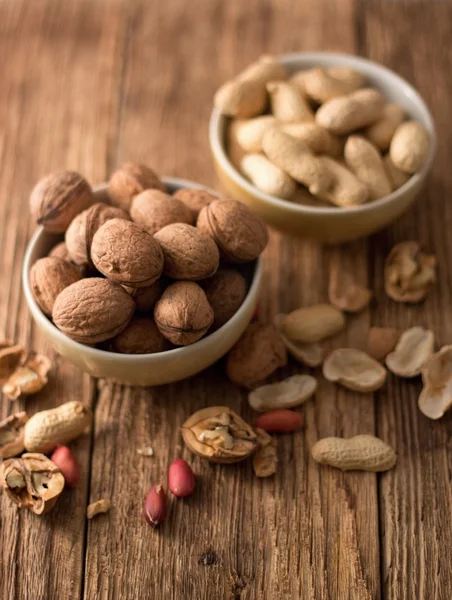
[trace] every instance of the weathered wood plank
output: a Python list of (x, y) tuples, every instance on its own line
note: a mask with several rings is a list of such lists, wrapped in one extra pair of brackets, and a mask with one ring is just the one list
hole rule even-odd
[[(375, 431), (373, 397), (352, 397), (324, 382), (315, 402), (305, 407), (306, 433), (280, 439), (281, 469), (273, 481), (253, 480), (250, 465), (213, 466), (191, 456), (181, 444), (178, 428), (190, 413), (204, 406), (225, 403), (252, 420), (244, 395), (226, 380), (221, 363), (205, 373), (180, 384), (149, 390), (113, 388), (113, 401), (108, 386), (102, 390), (97, 404), (91, 488), (91, 501), (105, 494), (114, 501), (111, 513), (88, 524), (85, 599), (100, 597), (264, 599), (306, 598), (318, 600), (330, 598), (370, 599), (379, 597), (378, 523), (377, 489), (375, 475), (341, 474), (315, 466), (309, 456), (309, 447), (320, 436)], [(157, 171), (214, 184), (207, 140), (207, 123), (215, 87), (265, 51), (278, 52), (326, 47), (336, 50), (355, 51), (353, 3), (345, 2), (283, 2), (265, 6), (259, 1), (225, 3), (173, 0), (161, 6), (138, 3), (130, 21), (119, 143), (118, 160), (140, 160), (153, 166)], [(327, 277), (331, 251), (323, 252), (316, 244), (286, 239), (274, 233), (265, 256), (266, 270), (260, 318), (266, 321), (279, 311), (327, 298)], [(190, 461), (199, 479), (198, 491), (187, 501), (172, 502), (170, 517), (159, 531), (151, 531), (141, 518), (141, 503), (148, 488), (158, 481), (165, 483), (169, 463), (180, 455)], [(346, 333), (350, 343), (358, 344), (370, 319), (365, 312)], [(366, 281), (366, 254), (361, 244), (352, 262)], [(137, 448), (153, 445), (156, 457), (144, 459), (136, 455)], [(292, 363), (286, 374), (301, 370)]]
[[(452, 6), (448, 3), (421, 3), (363, 2), (360, 7), (363, 12), (362, 32), (366, 51), (371, 57), (393, 68), (417, 87), (433, 112), (439, 136), (438, 153), (429, 182), (412, 210), (390, 229), (372, 239), (373, 284), (377, 292), (377, 303), (372, 316), (373, 324), (406, 327), (418, 324), (434, 329), (439, 346), (452, 341), (452, 324), (450, 316), (452, 265), (452, 247), (449, 232), (452, 216), (450, 201), (452, 179), (448, 154), (452, 141), (449, 123), (449, 108), (452, 85), (450, 79), (450, 57), (444, 50), (452, 33)], [(388, 386), (379, 395), (377, 402), (377, 426), (379, 435), (394, 445), (398, 454), (398, 467), (380, 478), (380, 514), (382, 545), (382, 597), (392, 600), (432, 600), (449, 598), (452, 587), (452, 568), (448, 557), (452, 541), (450, 523), (452, 518), (450, 430), (452, 418), (450, 413), (438, 422), (428, 421), (417, 408), (417, 400), (421, 387), (420, 378), (405, 382), (390, 376)], [(382, 277), (383, 259), (394, 243), (409, 239), (419, 240), (428, 250), (436, 253), (439, 263), (439, 280), (423, 305), (413, 307), (397, 305), (385, 297)]]
[[(80, 2), (63, 3), (47, 0), (39, 2), (0, 2), (0, 59), (2, 66), (2, 84), (0, 88), (0, 247), (0, 331), (28, 346), (51, 355), (55, 362), (49, 385), (39, 394), (26, 402), (12, 403), (3, 398), (0, 407), (1, 418), (25, 406), (30, 414), (76, 398), (91, 403), (94, 391), (88, 377), (55, 355), (33, 326), (21, 292), (20, 276), (22, 259), (33, 225), (28, 217), (28, 195), (35, 182), (47, 172), (65, 168), (80, 170), (92, 181), (104, 180), (111, 136), (115, 133), (118, 79), (120, 74), (119, 42), (123, 34), (121, 14), (111, 3), (108, 13), (101, 6)], [(0, 514), (0, 598), (21, 600), (80, 599), (83, 580), (85, 531), (85, 510), (88, 491), (91, 439), (87, 436), (75, 442), (72, 447), (82, 467), (83, 476), (79, 488), (66, 492), (52, 513), (43, 517), (17, 511), (2, 494)]]

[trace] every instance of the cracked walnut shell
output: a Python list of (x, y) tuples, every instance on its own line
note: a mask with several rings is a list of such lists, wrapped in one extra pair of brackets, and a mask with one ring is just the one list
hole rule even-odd
[(202, 286), (206, 294), (208, 300), (214, 311), (214, 320), (213, 327), (216, 329), (225, 324), (237, 311), (245, 299), (247, 291), (247, 284), (245, 278), (237, 271), (233, 269), (220, 269), (214, 276), (202, 282)]
[(151, 234), (155, 234), (161, 229), (166, 226), (173, 223), (182, 223), (193, 224), (194, 220), (190, 209), (186, 207), (184, 203), (170, 195), (158, 190), (147, 190), (138, 195), (133, 201), (130, 211), (132, 219)]
[(39, 515), (47, 512), (52, 509), (64, 488), (65, 480), (59, 468), (52, 461), (42, 454), (36, 453), (26, 453), (20, 458), (11, 458), (3, 462), (0, 466), (0, 482), (10, 500), (20, 508), (26, 508)]
[(265, 225), (261, 218), (253, 214), (247, 206), (238, 201), (227, 199), (216, 199), (200, 211), (197, 223), (198, 228), (212, 236), (217, 244), (224, 259), (230, 262), (237, 263), (254, 261), (262, 252), (268, 243), (268, 233)]
[(123, 219), (129, 221), (131, 220), (128, 214), (120, 208), (107, 205), (103, 203), (97, 203), (75, 217), (66, 231), (65, 238), (67, 250), (71, 260), (78, 265), (87, 267), (91, 266), (91, 246), (94, 235), (101, 226), (109, 220), (115, 218)]
[(30, 196), (30, 210), (34, 219), (50, 233), (64, 233), (72, 220), (77, 214), (86, 209), (93, 203), (93, 195), (90, 185), (82, 176), (74, 172), (65, 171), (65, 172), (48, 175), (37, 183)]
[(202, 288), (197, 283), (185, 281), (170, 284), (156, 305), (154, 311), (154, 317), (158, 328), (167, 339), (176, 345), (188, 345), (200, 339), (209, 329), (213, 322), (214, 316), (213, 311)]
[(51, 315), (56, 298), (66, 287), (78, 281), (82, 278), (79, 268), (67, 261), (49, 256), (40, 259), (35, 262), (32, 267), (29, 275), (30, 285), (34, 298), (41, 309), (47, 316)]
[(186, 223), (174, 223), (164, 227), (157, 232), (154, 237), (160, 245), (163, 251), (164, 261), (163, 273), (174, 279), (179, 279), (196, 281), (210, 277), (217, 271), (219, 264), (219, 251), (217, 246), (210, 236), (196, 228)]
[(134, 317), (125, 329), (112, 340), (112, 348), (115, 352), (129, 354), (147, 354), (161, 352), (169, 349), (169, 345), (168, 341), (161, 333), (157, 327), (153, 318), (145, 317)]
[(167, 190), (164, 184), (159, 178), (154, 171), (144, 165), (130, 162), (122, 165), (111, 177), (108, 188), (108, 194), (113, 204), (129, 212), (133, 197), (148, 189), (157, 189), (163, 191)]
[(0, 459), (10, 458), (22, 453), (24, 450), (24, 426), (28, 419), (26, 412), (19, 412), (8, 417), (0, 422)]
[(184, 442), (191, 451), (201, 457), (216, 463), (234, 463), (249, 457), (255, 450), (257, 446), (257, 439), (253, 428), (227, 406), (216, 406), (199, 410), (190, 416), (183, 424), (181, 429)]
[(184, 188), (177, 191), (173, 194), (173, 197), (183, 202), (192, 213), (194, 221), (196, 220), (202, 208), (218, 198), (208, 192), (202, 189)]
[(47, 384), (48, 380), (47, 374), (51, 368), (52, 364), (49, 358), (43, 355), (34, 352), (30, 352), (25, 360), (17, 367), (4, 384), (2, 390), (4, 394), (12, 400), (16, 400), (22, 396), (26, 396), (34, 394), (38, 392)]
[(277, 369), (287, 364), (287, 354), (286, 349), (275, 327), (271, 325), (264, 326), (254, 322), (247, 329), (243, 335), (228, 354), (226, 369), (229, 379), (236, 384), (249, 388), (253, 388), (262, 382)]
[(163, 267), (163, 253), (160, 246), (153, 236), (136, 224), (122, 219), (114, 218), (103, 224), (94, 236), (91, 249), (91, 257), (96, 268), (105, 276), (112, 281), (134, 287), (148, 287), (160, 277)]
[(98, 278), (81, 279), (67, 288), (57, 297), (53, 311), (53, 320), (56, 326), (69, 337), (78, 342), (89, 344), (93, 344), (107, 340), (119, 334), (128, 324), (133, 314), (135, 307), (133, 299), (121, 286), (106, 279)]
[(12, 374), (22, 361), (25, 351), (23, 347), (14, 343), (12, 340), (0, 340), (0, 384), (3, 384)]

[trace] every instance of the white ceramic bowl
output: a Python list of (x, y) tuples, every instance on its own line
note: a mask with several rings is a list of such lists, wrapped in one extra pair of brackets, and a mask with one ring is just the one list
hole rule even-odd
[[(35, 301), (30, 287), (29, 274), (31, 267), (36, 260), (47, 255), (51, 248), (57, 243), (62, 240), (62, 236), (55, 236), (44, 231), (43, 227), (38, 227), (28, 245), (24, 259), (22, 273), (22, 282), (27, 303), (34, 319), (44, 336), (59, 354), (94, 377), (103, 377), (131, 385), (147, 386), (166, 384), (192, 376), (211, 365), (228, 352), (242, 334), (251, 320), (256, 309), (262, 275), (261, 259), (257, 260), (254, 266), (245, 266), (244, 275), (248, 279), (249, 289), (245, 300), (234, 316), (222, 327), (191, 345), (155, 354), (137, 355), (112, 353), (81, 344), (72, 340), (62, 333), (44, 314)], [(163, 178), (171, 192), (181, 188), (202, 188), (216, 195), (213, 190), (190, 181), (176, 178)], [(96, 200), (101, 201), (106, 197), (106, 185), (95, 189)]]
[(360, 72), (365, 76), (370, 85), (380, 90), (387, 99), (402, 106), (408, 115), (423, 124), (429, 132), (431, 140), (428, 156), (421, 170), (412, 176), (407, 183), (389, 195), (361, 206), (345, 209), (333, 207), (314, 207), (290, 202), (261, 192), (233, 166), (225, 151), (225, 137), (228, 118), (221, 115), (217, 109), (212, 110), (209, 129), (210, 144), (217, 173), (225, 189), (229, 195), (244, 202), (264, 218), (267, 224), (285, 233), (302, 237), (309, 237), (325, 243), (340, 243), (367, 236), (385, 227), (406, 211), (418, 194), (431, 168), (436, 150), (436, 137), (433, 119), (426, 105), (416, 90), (407, 82), (393, 72), (378, 63), (351, 55), (325, 52), (285, 54), (278, 58), (292, 72), (320, 65), (325, 67), (346, 66)]

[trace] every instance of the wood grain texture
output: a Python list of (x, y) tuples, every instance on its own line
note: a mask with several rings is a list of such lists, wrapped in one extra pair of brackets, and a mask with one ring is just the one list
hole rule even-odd
[[(448, 557), (451, 544), (450, 415), (437, 424), (424, 419), (415, 405), (421, 384), (392, 379), (380, 394), (355, 395), (321, 380), (316, 400), (304, 405), (305, 431), (279, 439), (281, 468), (272, 480), (256, 480), (248, 463), (235, 466), (210, 465), (191, 455), (181, 442), (179, 427), (191, 412), (208, 405), (227, 404), (251, 421), (254, 417), (243, 393), (226, 380), (222, 361), (202, 374), (177, 384), (150, 389), (134, 389), (90, 380), (58, 358), (49, 387), (27, 403), (31, 413), (69, 399), (83, 399), (96, 407), (93, 436), (79, 439), (73, 446), (84, 472), (81, 486), (67, 493), (51, 514), (42, 518), (18, 512), (0, 498), (0, 598), (15, 600), (79, 599), (250, 600), (449, 600), (452, 588), (452, 570)], [(448, 199), (452, 183), (447, 155), (449, 140), (450, 56), (444, 51), (450, 38), (452, 6), (448, 3), (390, 2), (383, 0), (249, 1), (157, 0), (0, 1), (0, 62), (3, 66), (0, 105), (0, 331), (40, 350), (50, 352), (31, 322), (20, 288), (20, 262), (33, 225), (25, 218), (29, 191), (37, 179), (49, 170), (77, 168), (96, 183), (103, 181), (119, 162), (138, 159), (163, 174), (184, 177), (216, 186), (208, 148), (207, 126), (214, 89), (262, 53), (320, 49), (362, 53), (387, 64), (418, 86), (434, 113), (440, 134), (439, 154), (427, 192), (410, 213), (385, 232), (369, 240), (337, 249), (323, 249), (313, 242), (285, 238), (273, 232), (265, 257), (265, 278), (259, 317), (265, 323), (276, 313), (327, 299), (329, 269), (352, 268), (359, 282), (376, 290), (372, 308), (348, 319), (347, 331), (328, 344), (329, 349), (346, 345), (362, 348), (370, 324), (402, 327), (421, 322), (437, 331), (439, 344), (452, 341), (450, 236), (444, 234), (452, 220)], [(438, 284), (424, 306), (407, 309), (385, 299), (381, 274), (385, 254), (396, 240), (419, 239), (440, 258)], [(308, 450), (319, 437), (373, 432), (392, 444), (398, 452), (398, 466), (387, 474), (343, 473), (313, 463)], [(170, 517), (158, 531), (152, 531), (142, 518), (142, 501), (153, 483), (166, 483), (168, 465), (179, 456), (190, 461), (198, 478), (194, 497), (170, 502)], [(112, 511), (87, 523), (84, 516), (87, 503), (103, 497), (112, 500)], [(138, 456), (137, 449), (151, 445), (156, 453), (152, 458)], [(277, 376), (304, 371), (294, 361)], [(2, 398), (0, 415), (12, 413), (13, 405)]]

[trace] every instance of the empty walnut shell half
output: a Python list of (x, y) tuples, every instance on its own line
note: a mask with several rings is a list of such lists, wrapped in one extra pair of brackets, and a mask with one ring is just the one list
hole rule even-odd
[(219, 254), (218, 247), (210, 236), (196, 228), (186, 223), (174, 223), (161, 228), (154, 236), (163, 250), (164, 262), (164, 274), (171, 278), (196, 281), (210, 277), (217, 271), (219, 264)]
[(325, 378), (329, 381), (338, 383), (351, 390), (361, 392), (372, 392), (382, 387), (386, 380), (387, 374), (386, 369), (378, 362), (365, 353), (359, 350), (350, 348), (341, 348), (333, 351), (326, 359), (323, 365), (323, 373)]
[(143, 165), (129, 162), (122, 165), (111, 177), (108, 188), (108, 194), (113, 204), (129, 212), (134, 197), (147, 189), (157, 189), (163, 191), (167, 190), (164, 184), (159, 178), (154, 171)]
[(205, 190), (199, 189), (186, 188), (177, 190), (173, 195), (173, 197), (181, 201), (189, 208), (192, 213), (192, 216), (195, 222), (202, 208), (203, 208), (209, 204), (217, 198)]
[(186, 420), (181, 429), (184, 442), (193, 453), (212, 462), (221, 463), (234, 463), (245, 459), (255, 451), (257, 444), (256, 435), (252, 427), (228, 407), (224, 406), (218, 406), (202, 409), (193, 414)]
[(56, 326), (71, 339), (82, 343), (93, 344), (113, 338), (127, 326), (133, 314), (135, 306), (133, 299), (121, 286), (106, 279), (96, 278), (88, 278), (75, 283), (65, 289), (56, 299), (53, 311), (53, 320)]
[(110, 280), (133, 287), (148, 287), (160, 277), (163, 267), (163, 253), (161, 247), (149, 233), (136, 224), (122, 219), (114, 218), (102, 225), (94, 236), (91, 248), (91, 257), (96, 268)]
[(411, 378), (420, 374), (423, 366), (434, 352), (434, 333), (421, 327), (412, 327), (404, 332), (401, 336), (393, 352), (389, 353), (386, 358), (386, 365), (389, 370), (400, 377)]
[(30, 285), (34, 298), (41, 309), (47, 316), (51, 315), (56, 298), (64, 289), (82, 278), (81, 273), (79, 268), (71, 263), (61, 259), (52, 257), (45, 257), (36, 261), (31, 268), (29, 277), (30, 281)]
[(155, 234), (161, 229), (166, 226), (173, 223), (181, 223), (194, 224), (192, 212), (186, 207), (184, 203), (172, 196), (157, 190), (147, 190), (138, 195), (133, 201), (130, 211), (132, 219), (151, 234)]
[(202, 286), (206, 294), (208, 300), (214, 311), (214, 322), (213, 327), (216, 329), (225, 324), (237, 311), (245, 298), (247, 291), (247, 284), (245, 279), (239, 272), (234, 269), (220, 269), (214, 276), (202, 282)]
[(30, 198), (30, 208), (33, 218), (48, 231), (52, 233), (64, 233), (74, 217), (93, 203), (93, 194), (90, 186), (86, 180), (78, 173), (66, 171), (66, 172), (52, 174), (40, 180), (32, 191)]
[(170, 345), (167, 339), (161, 333), (155, 323), (154, 318), (144, 317), (134, 317), (125, 329), (112, 340), (112, 350), (119, 353), (132, 354), (147, 354), (161, 352), (169, 349)]
[(20, 458), (11, 458), (3, 462), (0, 466), (0, 482), (8, 497), (20, 508), (26, 508), (39, 515), (50, 511), (53, 507), (64, 488), (65, 480), (63, 475), (55, 463), (42, 454), (34, 453), (26, 453)]
[(25, 351), (23, 347), (14, 343), (12, 340), (0, 340), (0, 384), (3, 384), (11, 375), (22, 361)]
[(212, 236), (217, 244), (224, 259), (233, 263), (242, 263), (255, 260), (265, 248), (268, 242), (268, 233), (265, 225), (261, 218), (252, 213), (247, 206), (237, 201), (228, 199), (216, 199), (200, 211), (197, 223), (198, 228)]
[(397, 244), (391, 251), (385, 261), (385, 289), (388, 296), (397, 302), (416, 303), (425, 299), (429, 288), (436, 280), (436, 260), (435, 256), (425, 254), (421, 252), (419, 243), (412, 241), (408, 241)]
[(270, 325), (263, 326), (257, 323), (253, 323), (247, 329), (228, 355), (226, 368), (229, 379), (236, 384), (249, 388), (255, 387), (261, 383), (277, 369), (287, 364), (287, 353), (284, 345), (274, 326)]
[(67, 229), (65, 236), (66, 246), (71, 260), (78, 265), (87, 267), (92, 266), (91, 259), (91, 245), (95, 234), (100, 227), (110, 219), (117, 218), (130, 221), (129, 214), (122, 209), (102, 203), (97, 203), (75, 217)]
[(452, 345), (441, 347), (440, 351), (432, 355), (425, 364), (422, 369), (423, 388), (419, 398), (418, 404), (421, 411), (424, 415), (431, 419), (440, 419), (452, 406)]
[(22, 396), (27, 396), (37, 393), (47, 384), (48, 380), (47, 376), (52, 366), (50, 359), (43, 355), (32, 352), (30, 352), (25, 361), (18, 366), (3, 385), (3, 393), (12, 400), (16, 400)]
[(154, 316), (157, 326), (163, 335), (175, 345), (188, 345), (200, 339), (209, 329), (213, 322), (213, 311), (202, 288), (195, 282), (177, 282), (169, 285), (156, 305), (154, 311)]
[(10, 458), (22, 453), (24, 450), (24, 426), (28, 419), (26, 412), (19, 412), (8, 417), (0, 422), (0, 459)]

